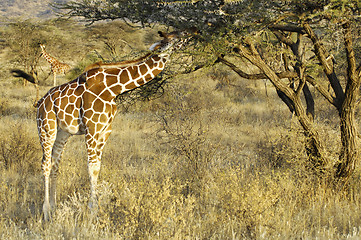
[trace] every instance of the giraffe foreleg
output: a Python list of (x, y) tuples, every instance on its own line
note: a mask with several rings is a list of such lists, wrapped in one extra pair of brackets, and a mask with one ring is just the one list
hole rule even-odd
[(101, 158), (103, 149), (108, 138), (111, 132), (111, 127), (109, 124), (102, 133), (98, 133), (93, 135), (87, 134), (86, 138), (88, 157), (88, 169), (90, 180), (90, 191), (91, 189), (90, 197), (88, 205), (92, 212), (96, 212), (98, 207), (97, 188), (97, 182), (100, 170), (101, 164)]
[(40, 140), (42, 145), (43, 151), (42, 170), (44, 178), (44, 201), (43, 208), (44, 220), (46, 221), (50, 220), (51, 215), (50, 215), (52, 208), (51, 210), (50, 199), (50, 176), (52, 168), (52, 161), (51, 157), (52, 147), (55, 140), (55, 134), (52, 135), (48, 134), (40, 134)]
[(90, 189), (91, 193), (90, 198), (88, 204), (90, 210), (96, 212), (98, 207), (97, 188), (97, 180), (99, 175), (101, 163), (100, 158), (99, 160), (93, 161), (88, 162), (88, 168), (90, 180)]
[(53, 71), (53, 75), (54, 79), (53, 86), (56, 86), (56, 73), (57, 72)]

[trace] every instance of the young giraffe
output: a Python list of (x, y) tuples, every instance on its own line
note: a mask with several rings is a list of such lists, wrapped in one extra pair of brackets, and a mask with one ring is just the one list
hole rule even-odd
[(151, 48), (152, 53), (135, 61), (130, 61), (108, 64), (98, 63), (89, 68), (75, 80), (51, 89), (37, 104), (37, 121), (39, 137), (43, 151), (42, 169), (45, 183), (45, 197), (43, 207), (44, 219), (49, 220), (51, 210), (55, 208), (56, 200), (56, 177), (64, 146), (71, 135), (85, 134), (88, 158), (88, 171), (90, 176), (91, 192), (89, 203), (91, 209), (97, 206), (96, 193), (97, 180), (100, 169), (102, 150), (111, 132), (111, 124), (116, 113), (115, 97), (122, 93), (138, 87), (150, 81), (163, 70), (173, 50), (179, 49), (190, 39), (191, 34), (185, 32), (159, 33), (163, 40), (154, 44)]
[(54, 80), (54, 81), (53, 85), (56, 86), (56, 75), (59, 74), (63, 74), (67, 73), (70, 69), (70, 66), (67, 64), (59, 61), (50, 55), (45, 51), (45, 46), (42, 44), (40, 44), (40, 47), (42, 51), (42, 55), (51, 66), (51, 70), (53, 74)]

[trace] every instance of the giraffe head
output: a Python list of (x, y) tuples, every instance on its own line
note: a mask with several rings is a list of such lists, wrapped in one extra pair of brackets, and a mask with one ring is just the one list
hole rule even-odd
[(43, 44), (41, 44), (39, 45), (42, 50), (45, 51), (45, 45)]
[[(150, 48), (151, 51), (156, 51), (162, 53), (166, 53), (168, 54), (183, 47), (192, 37), (193, 36), (190, 32), (186, 31), (174, 31), (170, 33), (165, 33), (161, 31), (157, 32), (163, 39), (160, 41), (152, 45)], [(194, 34), (196, 32), (192, 30)]]

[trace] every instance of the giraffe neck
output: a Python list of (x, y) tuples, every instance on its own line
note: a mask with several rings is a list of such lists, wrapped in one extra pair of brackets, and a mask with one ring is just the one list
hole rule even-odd
[(122, 90), (120, 92), (115, 89), (114, 94), (120, 94), (127, 91), (131, 90), (145, 84), (153, 79), (165, 69), (165, 65), (169, 59), (169, 55), (153, 55), (147, 60), (145, 62), (124, 68), (118, 75), (120, 80), (119, 85), (122, 86)]
[(159, 54), (154, 54), (142, 61), (129, 66), (123, 66), (120, 62), (118, 68), (116, 64), (100, 66), (99, 68), (92, 69), (85, 73), (87, 78), (86, 82), (88, 89), (92, 89), (97, 92), (103, 91), (105, 98), (113, 98), (118, 95), (125, 92), (133, 89), (145, 84), (157, 76), (165, 67), (166, 62), (170, 59), (168, 54), (158, 55)]

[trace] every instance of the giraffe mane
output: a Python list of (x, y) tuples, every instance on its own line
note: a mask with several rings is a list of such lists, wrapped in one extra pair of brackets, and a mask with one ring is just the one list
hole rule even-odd
[(151, 52), (147, 54), (146, 55), (134, 60), (129, 60), (118, 62), (109, 63), (105, 63), (101, 61), (91, 64), (86, 67), (85, 67), (83, 72), (86, 72), (93, 69), (100, 68), (109, 68), (120, 67), (124, 67), (134, 65), (142, 62), (148, 59), (153, 53)]

